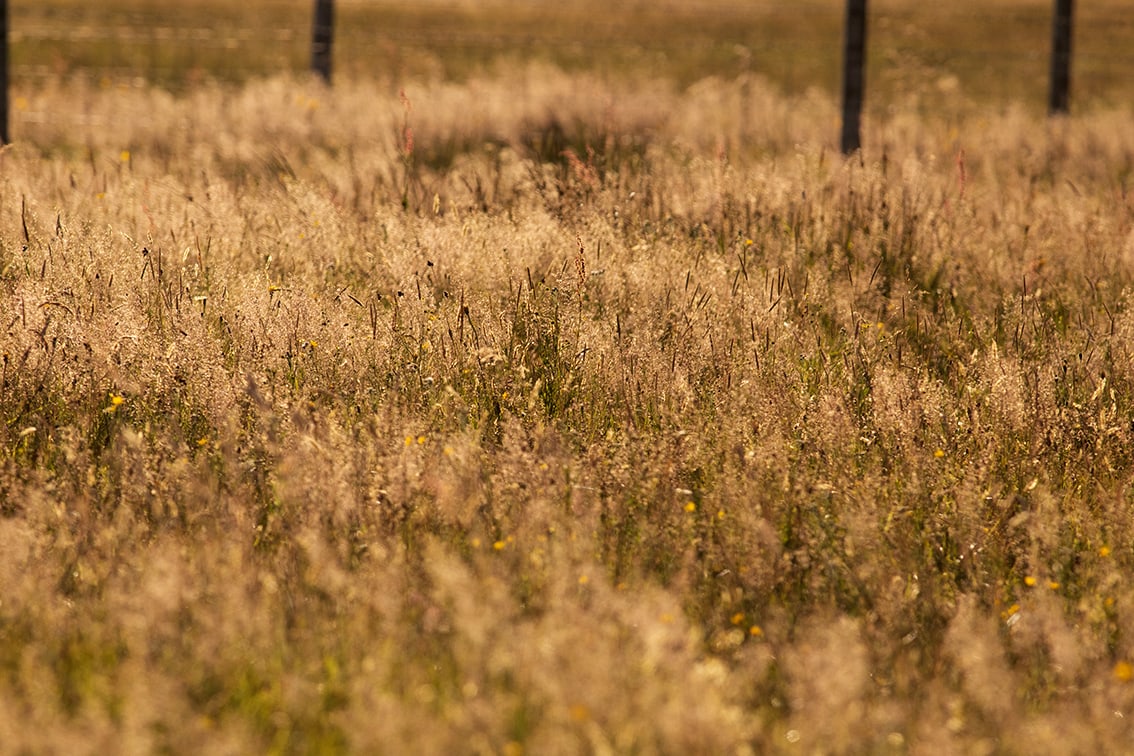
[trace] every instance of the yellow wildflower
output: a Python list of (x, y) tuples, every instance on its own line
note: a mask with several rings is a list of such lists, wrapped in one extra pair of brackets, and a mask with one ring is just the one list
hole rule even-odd
[(581, 704), (574, 704), (569, 708), (569, 712), (572, 719), (577, 722), (586, 722), (590, 717), (590, 713), (587, 707)]

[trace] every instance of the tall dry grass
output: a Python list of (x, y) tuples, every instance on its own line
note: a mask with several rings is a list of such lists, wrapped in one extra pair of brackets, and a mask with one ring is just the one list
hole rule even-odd
[(0, 742), (14, 752), (328, 752), (421, 753), (1118, 752), (1131, 740), (1134, 528), (1130, 525), (1133, 205), (1128, 191), (1134, 147), (1129, 110), (1097, 111), (1046, 124), (1019, 107), (975, 108), (941, 121), (899, 113), (869, 124), (864, 155), (846, 160), (831, 148), (837, 110), (822, 94), (787, 97), (756, 77), (705, 81), (685, 90), (651, 79), (619, 83), (533, 66), (459, 85), (344, 83), (333, 91), (290, 79), (197, 88), (177, 98), (158, 91), (66, 83), (26, 93), (24, 140), (0, 153), (0, 283), (3, 366), (0, 376)]

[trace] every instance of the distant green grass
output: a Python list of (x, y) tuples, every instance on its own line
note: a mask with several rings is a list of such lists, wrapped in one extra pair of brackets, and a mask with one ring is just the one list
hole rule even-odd
[[(523, 60), (540, 59), (570, 71), (595, 70), (614, 76), (649, 73), (686, 85), (708, 76), (733, 78), (747, 71), (760, 74), (790, 93), (817, 87), (831, 94), (838, 87), (843, 4), (837, 0), (805, 3), (733, 2), (612, 6), (581, 0), (547, 4), (503, 0), (474, 6), (445, 3), (339, 2), (334, 66), (339, 75), (399, 82), (423, 77), (456, 80)], [(53, 0), (12, 9), (14, 75), (17, 87), (46, 77), (86, 75), (99, 79), (148, 81), (177, 90), (205, 78), (234, 82), (285, 72), (302, 72), (307, 66), (311, 3), (258, 0), (242, 3), (201, 0), (181, 4), (118, 0), (95, 4), (73, 0)], [(893, 0), (870, 7), (868, 106), (879, 114), (894, 104), (946, 109), (1003, 100), (1020, 100), (1037, 109), (1043, 107), (1047, 85), (1051, 6), (1046, 2), (954, 3), (931, 8)], [(1131, 101), (1134, 90), (1128, 73), (1134, 25), (1117, 3), (1102, 2), (1078, 9), (1072, 99), (1078, 105)]]

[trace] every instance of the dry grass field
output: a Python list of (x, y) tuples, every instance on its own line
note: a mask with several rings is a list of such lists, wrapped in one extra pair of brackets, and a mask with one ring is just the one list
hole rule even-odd
[[(256, 76), (267, 54), (170, 65), (200, 71), (153, 85), (119, 73), (132, 65), (75, 47), (17, 43), (12, 145), (0, 151), (0, 736), (3, 753), (425, 753), (429, 754), (1118, 753), (1134, 742), (1134, 127), (1130, 84), (1087, 54), (1071, 119), (1042, 118), (1044, 59), (1005, 58), (1039, 72), (1019, 82), (967, 60), (954, 69), (887, 37), (950, 22), (964, 50), (991, 43), (942, 10), (915, 28), (910, 4), (882, 2), (875, 43), (924, 65), (876, 69), (862, 155), (838, 155), (832, 60), (817, 35), (838, 28), (837, 2), (808, 5), (814, 25), (783, 17), (783, 46), (808, 51), (785, 67), (678, 53), (682, 14), (655, 39), (663, 65), (633, 63), (634, 46), (603, 50), (598, 61), (532, 54), (512, 43), (562, 28), (499, 6), (416, 4), (422, 30), (464, 12), (470, 47), (428, 52), (433, 63), (375, 76), (345, 64), (332, 90), (295, 72)], [(88, 3), (56, 2), (14, 12), (14, 28), (70, 29)], [(343, 3), (342, 13), (387, 14), (390, 29), (416, 28), (390, 5)], [(586, 34), (613, 35), (634, 15), (624, 7)], [(546, 13), (595, 19), (595, 8), (568, 2)], [(743, 11), (706, 1), (693, 19)], [(1040, 14), (1035, 3), (1001, 4), (998, 13)], [(156, 6), (121, 0), (124, 17)], [(285, 16), (305, 4), (260, 3)]]

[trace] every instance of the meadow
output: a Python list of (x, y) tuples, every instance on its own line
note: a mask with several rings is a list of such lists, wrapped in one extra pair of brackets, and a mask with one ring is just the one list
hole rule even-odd
[[(688, 14), (587, 5), (482, 5), (342, 3), (343, 18), (383, 18), (385, 42), (339, 69), (333, 89), (303, 75), (301, 38), (278, 60), (265, 44), (214, 57), (170, 41), (168, 78), (145, 78), (137, 47), (98, 33), (100, 18), (132, 19), (154, 5), (123, 0), (95, 19), (87, 4), (62, 0), (13, 13), (14, 28), (42, 30), (14, 46), (13, 137), (0, 154), (0, 747), (10, 753), (1120, 753), (1134, 740), (1134, 306), (1134, 134), (1129, 84), (1098, 56), (1083, 55), (1069, 118), (1043, 118), (1044, 59), (1006, 53), (994, 75), (972, 55), (951, 66), (923, 44), (941, 26), (970, 51), (992, 43), (975, 1), (921, 20), (908, 2), (879, 3), (862, 153), (840, 156), (834, 84), (838, 2), (806, 4), (808, 24), (766, 5), (687, 3)], [(995, 4), (1025, 24), (1003, 50), (1046, 44), (1041, 3)], [(1095, 24), (1084, 8), (1086, 51), (1117, 50), (1129, 26)], [(796, 60), (763, 63), (760, 35), (774, 34)], [(606, 47), (638, 13), (644, 38)], [(299, 4), (262, 2), (283, 29)], [(197, 0), (176, 7), (209, 19), (221, 6)], [(580, 42), (544, 43), (584, 18)], [(465, 46), (430, 36), (447, 23), (464, 33)], [(100, 44), (65, 44), (75, 27)]]

